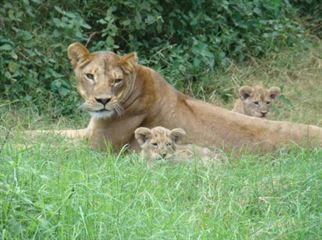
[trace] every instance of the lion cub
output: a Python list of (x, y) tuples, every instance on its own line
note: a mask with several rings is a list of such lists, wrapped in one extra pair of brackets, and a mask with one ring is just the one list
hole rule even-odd
[(160, 160), (162, 159), (169, 160), (182, 161), (191, 160), (194, 156), (200, 158), (204, 163), (211, 159), (219, 160), (220, 154), (205, 147), (201, 147), (193, 144), (181, 145), (179, 143), (185, 135), (185, 131), (181, 128), (177, 128), (170, 130), (163, 127), (158, 126), (151, 129), (143, 127), (137, 128), (135, 131), (135, 137), (140, 145), (144, 158), (147, 159), (149, 164), (156, 160)]
[(280, 88), (275, 86), (268, 89), (258, 85), (254, 87), (246, 86), (242, 86), (239, 90), (240, 99), (236, 100), (234, 107), (232, 111), (238, 112), (247, 115), (261, 118), (265, 118), (269, 112), (273, 102), (280, 94)]

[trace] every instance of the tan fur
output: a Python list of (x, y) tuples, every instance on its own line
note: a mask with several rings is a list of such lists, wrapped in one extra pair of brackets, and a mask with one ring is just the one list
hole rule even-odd
[[(95, 148), (106, 149), (105, 144), (110, 143), (115, 150), (119, 150), (124, 144), (129, 144), (131, 149), (140, 149), (134, 135), (134, 130), (140, 127), (149, 127), (162, 126), (169, 129), (182, 128), (187, 132), (184, 143), (196, 144), (207, 147), (223, 147), (227, 149), (248, 149), (252, 151), (267, 151), (294, 142), (303, 146), (322, 146), (322, 129), (311, 125), (297, 124), (284, 121), (272, 121), (251, 117), (230, 111), (189, 97), (179, 92), (164, 80), (162, 76), (153, 70), (138, 64), (136, 54), (132, 53), (122, 57), (110, 52), (105, 51), (90, 53), (80, 42), (69, 45), (68, 55), (74, 68), (77, 80), (77, 89), (85, 101), (84, 109), (92, 113), (92, 117), (87, 128), (75, 131), (61, 131), (60, 134), (71, 137), (86, 137)], [(108, 98), (108, 103), (103, 104), (96, 100), (104, 101)]]
[(188, 161), (194, 158), (199, 158), (205, 163), (211, 159), (220, 160), (218, 159), (224, 160), (224, 156), (220, 156), (219, 151), (211, 150), (205, 147), (201, 147), (194, 144), (189, 144), (183, 145), (179, 144), (183, 139), (186, 134), (184, 130), (180, 128), (176, 128), (171, 130), (159, 126), (151, 129), (143, 127), (141, 127), (135, 130), (135, 136), (142, 150), (144, 158), (151, 164), (153, 162), (157, 160), (163, 159), (175, 161)]
[(268, 89), (258, 85), (253, 87), (245, 86), (241, 87), (239, 90), (240, 99), (237, 99), (234, 106), (233, 111), (237, 112), (254, 117), (265, 118), (269, 112), (273, 102), (277, 98), (280, 93), (280, 88), (276, 87), (272, 87)]

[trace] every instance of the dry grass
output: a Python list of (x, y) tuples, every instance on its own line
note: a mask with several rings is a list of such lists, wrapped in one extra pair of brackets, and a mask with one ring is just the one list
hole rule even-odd
[[(271, 118), (278, 120), (287, 120), (297, 122), (307, 123), (322, 126), (322, 41), (317, 41), (311, 48), (305, 49), (290, 49), (280, 53), (273, 54), (262, 60), (253, 60), (250, 64), (239, 66), (232, 64), (225, 74), (217, 75), (216, 79), (223, 83), (225, 89), (234, 88), (236, 99), (239, 87), (243, 85), (253, 85), (262, 84), (268, 87), (275, 85), (281, 87), (282, 91), (282, 95), (273, 108)], [(233, 105), (233, 102), (226, 104), (221, 101), (215, 93), (209, 99), (224, 107), (231, 109)]]

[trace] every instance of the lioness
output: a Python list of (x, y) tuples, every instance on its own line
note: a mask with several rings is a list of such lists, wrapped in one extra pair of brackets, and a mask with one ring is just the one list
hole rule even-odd
[(190, 160), (195, 157), (201, 159), (205, 163), (211, 159), (216, 160), (225, 160), (218, 151), (212, 150), (208, 148), (190, 144), (184, 145), (180, 144), (186, 134), (184, 130), (180, 128), (177, 128), (170, 130), (160, 126), (151, 129), (143, 127), (141, 127), (135, 130), (135, 136), (142, 150), (144, 157), (151, 164), (154, 160), (165, 159), (175, 161), (186, 161)]
[(237, 112), (254, 117), (265, 118), (269, 112), (273, 101), (279, 96), (280, 92), (280, 88), (276, 87), (272, 87), (268, 89), (258, 85), (254, 87), (246, 86), (242, 86), (239, 90), (240, 99), (236, 100), (233, 111)]
[(322, 146), (322, 129), (311, 125), (297, 124), (284, 121), (272, 121), (251, 117), (227, 110), (187, 96), (175, 89), (159, 74), (150, 68), (138, 64), (136, 53), (131, 53), (121, 56), (109, 51), (102, 51), (90, 53), (86, 47), (79, 43), (73, 43), (67, 48), (68, 56), (76, 74), (78, 91), (84, 100), (83, 108), (92, 115), (87, 129), (58, 131), (59, 134), (76, 138), (88, 138), (93, 147), (104, 149), (107, 142), (111, 144), (115, 150), (119, 150), (123, 145), (128, 144), (131, 149), (140, 149), (133, 132), (139, 127), (149, 127), (162, 126), (171, 129), (180, 127), (187, 132), (184, 143), (191, 143), (203, 146), (218, 147), (223, 146), (226, 150), (235, 148), (264, 151), (271, 150), (278, 146), (294, 142), (301, 145)]

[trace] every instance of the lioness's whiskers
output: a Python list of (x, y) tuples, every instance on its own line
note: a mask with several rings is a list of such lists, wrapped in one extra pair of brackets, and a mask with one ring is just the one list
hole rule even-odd
[(88, 104), (85, 102), (83, 103), (79, 106), (79, 109), (84, 110), (86, 111), (88, 108)]

